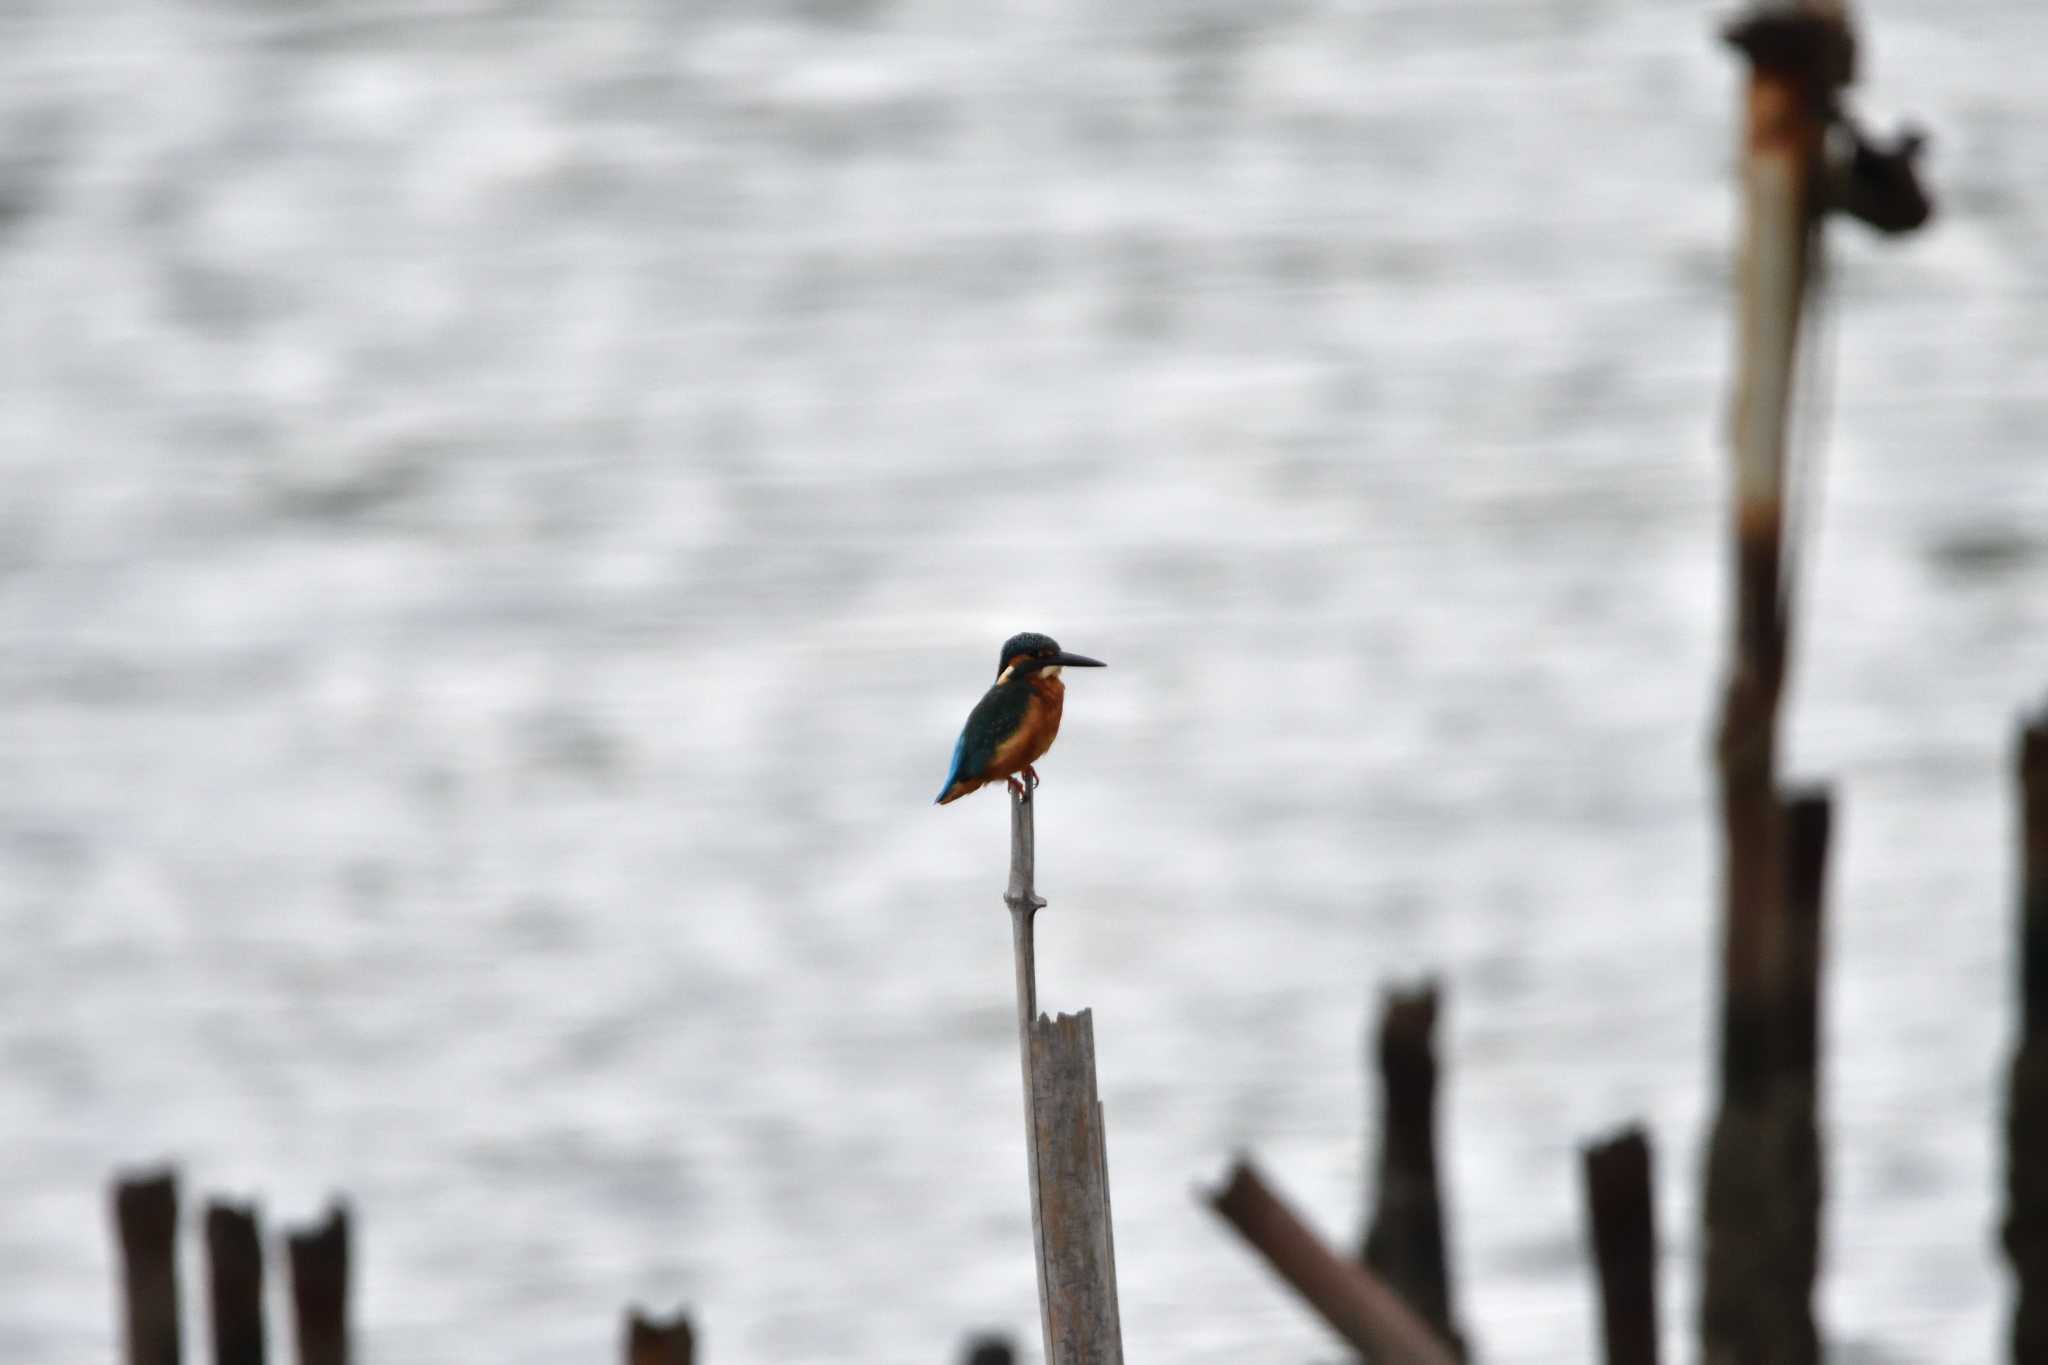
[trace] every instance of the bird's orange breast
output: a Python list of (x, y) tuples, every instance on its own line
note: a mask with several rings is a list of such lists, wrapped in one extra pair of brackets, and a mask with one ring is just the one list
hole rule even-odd
[(1063, 708), (1064, 686), (1057, 678), (1038, 675), (1029, 680), (1032, 697), (1027, 706), (1023, 722), (1013, 733), (999, 744), (985, 774), (990, 779), (1009, 776), (1032, 764), (1050, 748), (1058, 732)]

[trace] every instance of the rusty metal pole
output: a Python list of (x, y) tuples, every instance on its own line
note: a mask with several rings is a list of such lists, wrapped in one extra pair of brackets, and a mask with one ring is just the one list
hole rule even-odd
[(176, 1242), (178, 1202), (175, 1174), (169, 1169), (116, 1178), (113, 1205), (123, 1267), (125, 1361), (129, 1365), (180, 1365), (181, 1340)]
[(1826, 874), (1833, 822), (1833, 800), (1827, 788), (1817, 786), (1786, 793), (1780, 804), (1785, 910), (1778, 1035), (1773, 1050), (1773, 1105), (1778, 1131), (1781, 1225), (1778, 1268), (1787, 1309), (1783, 1329), (1795, 1360), (1818, 1361), (1822, 1350), (1812, 1305), (1818, 1279), (1824, 1176), (1819, 1120), (1821, 1040), (1820, 1030)]
[(1813, 1), (1803, 8), (1759, 8), (1729, 31), (1728, 38), (1750, 61), (1742, 174), (1743, 226), (1738, 275), (1738, 371), (1730, 423), (1734, 478), (1734, 613), (1731, 654), (1716, 745), (1723, 836), (1720, 1106), (1710, 1140), (1703, 1205), (1705, 1252), (1700, 1324), (1705, 1365), (1810, 1361), (1811, 1302), (1788, 1285), (1782, 1144), (1774, 1096), (1789, 950), (1780, 807), (1776, 784), (1779, 710), (1791, 632), (1784, 572), (1787, 434), (1803, 307), (1817, 259), (1824, 143), (1836, 91), (1849, 74), (1854, 49), (1840, 6)]
[(2018, 891), (2022, 1010), (2020, 1034), (2009, 1075), (2007, 1122), (2007, 1208), (2002, 1238), (2018, 1284), (2010, 1341), (2011, 1359), (2019, 1365), (2048, 1360), (2048, 707), (2020, 728), (2017, 769), (2020, 811)]
[(1438, 1073), (1434, 1036), (1441, 992), (1433, 980), (1411, 990), (1390, 990), (1384, 999), (1376, 1049), (1382, 1096), (1375, 1206), (1362, 1250), (1362, 1261), (1377, 1273), (1462, 1357), (1465, 1352), (1455, 1321), (1437, 1157), (1436, 1100)]

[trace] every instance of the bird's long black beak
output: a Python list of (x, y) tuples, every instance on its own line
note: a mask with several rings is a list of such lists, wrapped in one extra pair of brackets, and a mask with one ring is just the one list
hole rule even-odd
[(1063, 651), (1049, 659), (1044, 661), (1046, 665), (1057, 666), (1098, 667), (1107, 667), (1104, 662), (1091, 658)]

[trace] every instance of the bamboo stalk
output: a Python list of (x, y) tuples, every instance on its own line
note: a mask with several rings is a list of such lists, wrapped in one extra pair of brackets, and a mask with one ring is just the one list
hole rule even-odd
[(643, 1314), (636, 1307), (628, 1312), (624, 1354), (625, 1365), (694, 1365), (694, 1334), (687, 1312), (679, 1309), (667, 1319)]
[(2020, 1035), (2009, 1073), (2007, 1122), (2007, 1206), (2002, 1238), (2018, 1284), (2010, 1341), (2012, 1361), (2025, 1364), (2048, 1359), (2048, 707), (2020, 728), (2017, 761), (2020, 813), (2018, 888), (2022, 1012)]
[(1361, 1258), (1462, 1357), (1466, 1351), (1455, 1325), (1436, 1148), (1436, 1096), (1438, 1069), (1433, 1042), (1441, 992), (1435, 982), (1427, 982), (1412, 990), (1389, 990), (1383, 1004), (1376, 1050), (1382, 1097), (1375, 1205)]
[(1247, 1160), (1236, 1162), (1224, 1186), (1206, 1196), (1211, 1207), (1235, 1228), (1344, 1340), (1370, 1355), (1378, 1365), (1456, 1365), (1457, 1356), (1395, 1292), (1364, 1266), (1336, 1255), (1269, 1188)]
[(129, 1365), (180, 1365), (181, 1341), (176, 1243), (178, 1203), (175, 1173), (168, 1169), (116, 1178), (113, 1205), (123, 1265), (125, 1359)]
[(1011, 914), (1035, 1258), (1045, 1356), (1048, 1365), (1120, 1365), (1122, 1357), (1108, 1191), (1106, 1148), (1097, 1093), (1091, 1013), (1048, 1019), (1036, 1013), (1034, 917), (1046, 902), (1035, 894), (1035, 826), (1031, 787), (1027, 786), (1012, 798), (1010, 879), (1005, 899)]
[(204, 1223), (209, 1265), (209, 1293), (215, 1365), (265, 1365), (267, 1349), (262, 1299), (264, 1265), (259, 1224), (255, 1208), (214, 1201), (208, 1205)]
[(349, 1217), (346, 1207), (336, 1200), (323, 1221), (287, 1235), (298, 1365), (348, 1365), (350, 1354), (347, 1307), (350, 1268)]
[(1657, 1265), (1651, 1148), (1647, 1134), (1638, 1126), (1582, 1148), (1583, 1169), (1602, 1304), (1602, 1334), (1605, 1365), (1656, 1365), (1658, 1358)]

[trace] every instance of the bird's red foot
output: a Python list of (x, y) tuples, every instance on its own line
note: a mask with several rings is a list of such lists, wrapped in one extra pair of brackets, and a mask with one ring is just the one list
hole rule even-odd
[(1006, 786), (1013, 797), (1022, 797), (1027, 794), (1027, 788), (1014, 775), (1005, 777)]
[(1040, 780), (1033, 766), (1026, 764), (1022, 770), (1025, 785), (1025, 789), (1027, 793), (1033, 790), (1039, 785)]

